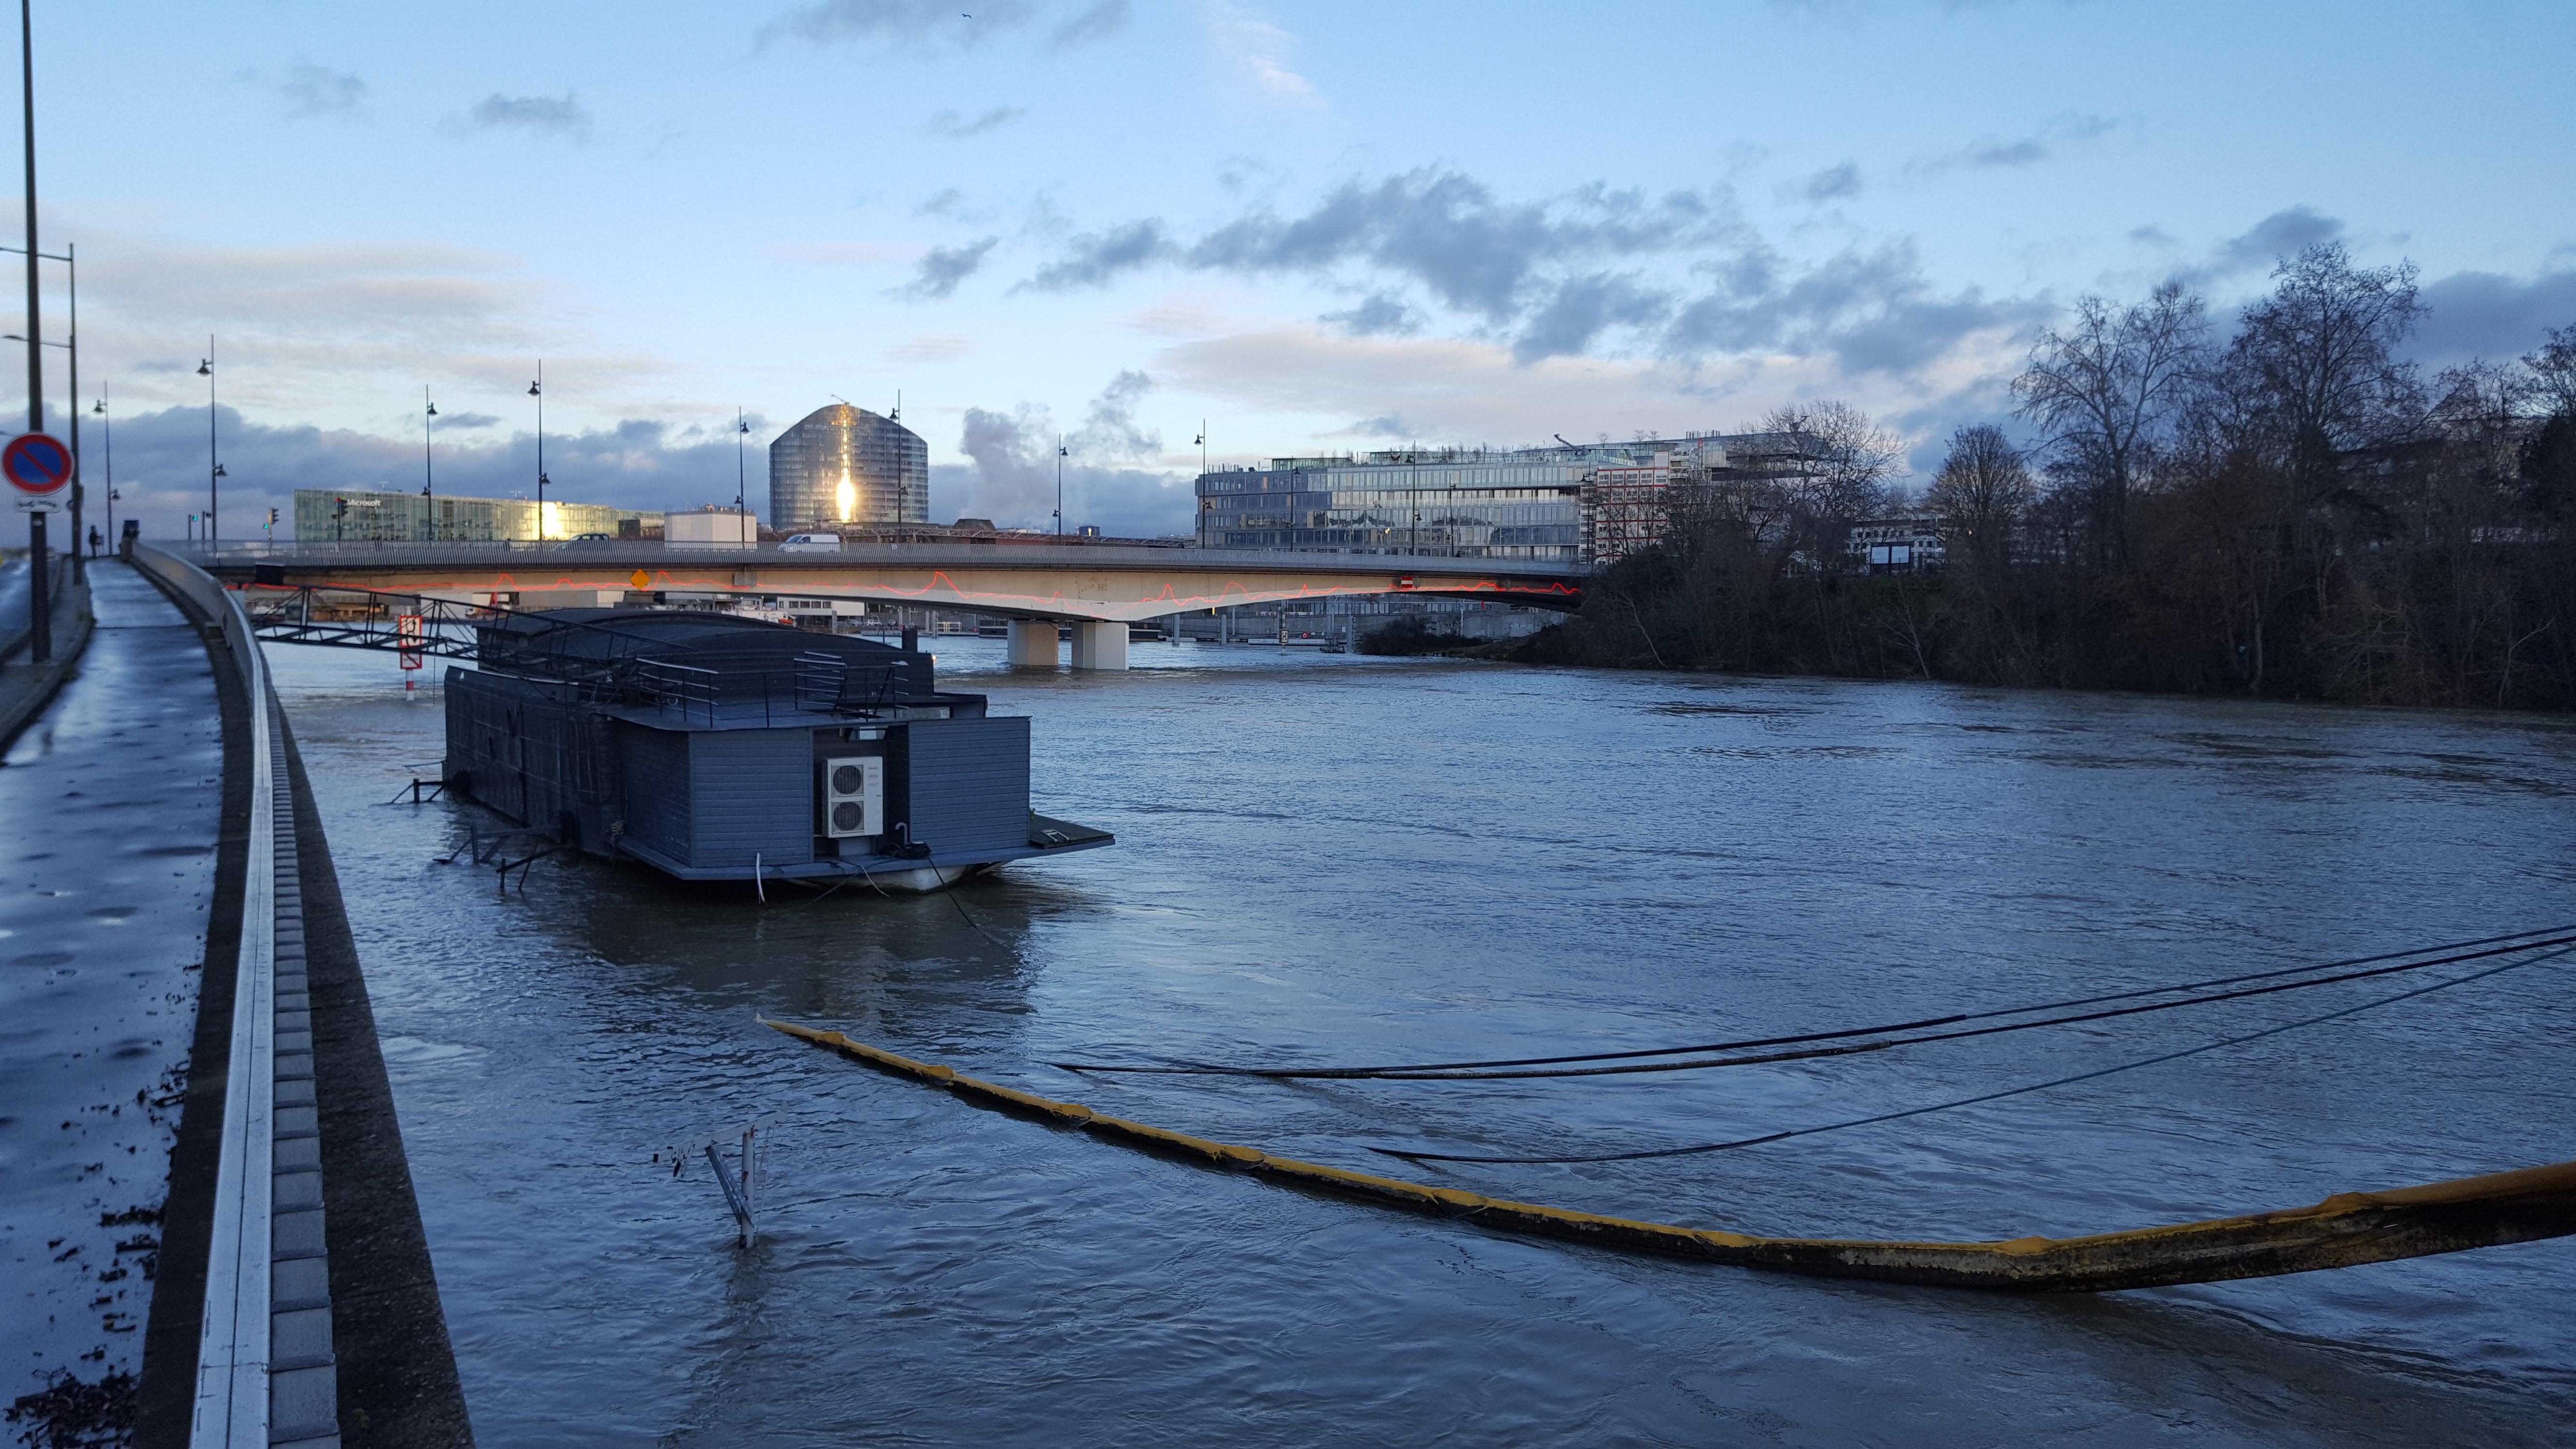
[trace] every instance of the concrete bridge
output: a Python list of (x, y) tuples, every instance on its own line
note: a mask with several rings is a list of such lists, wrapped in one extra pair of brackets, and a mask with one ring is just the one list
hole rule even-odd
[(780, 546), (693, 548), (638, 541), (442, 543), (295, 542), (157, 546), (231, 584), (310, 585), (427, 595), (476, 604), (511, 594), (520, 609), (614, 605), (632, 591), (839, 598), (967, 611), (1012, 619), (1010, 655), (1013, 664), (1054, 665), (1058, 623), (1073, 623), (1073, 662), (1076, 668), (1125, 669), (1129, 623), (1202, 609), (1344, 596), (1413, 593), (1573, 610), (1581, 606), (1586, 570), (1572, 563), (1427, 556), (1012, 543), (853, 543), (836, 552), (784, 552)]

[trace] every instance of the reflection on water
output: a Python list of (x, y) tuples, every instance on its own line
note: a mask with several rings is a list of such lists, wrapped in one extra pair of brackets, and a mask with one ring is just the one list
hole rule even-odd
[[(1599, 1149), (1742, 1136), (2058, 1076), (2361, 1000), (2369, 986), (1855, 1059), (1654, 1077), (1463, 1084), (1080, 1079), (1042, 1065), (1067, 1056), (1395, 1060), (1609, 1049), (2011, 1004), (2576, 921), (2564, 793), (2576, 785), (2576, 736), (2555, 721), (1824, 682), (1615, 675), (1140, 645), (1129, 676), (1015, 675), (979, 640), (942, 664), (1036, 721), (1038, 808), (1119, 832), (1120, 844), (922, 899), (690, 888), (597, 861), (547, 862), (505, 897), (487, 870), (437, 865), (477, 819), (470, 806), (378, 804), (439, 751), (436, 695), (407, 705), (384, 658), (272, 649), (323, 805), (369, 973), (469, 1400), (485, 1441), (613, 1444), (1555, 1442), (2555, 1443), (2576, 1407), (2576, 1242), (2547, 1243), (2259, 1283), (2047, 1300), (1800, 1280), (1521, 1242), (1125, 1153), (871, 1074), (758, 1027), (757, 1013), (828, 1023), (900, 1050), (1165, 1126), (1369, 1169), (1369, 1143)], [(2571, 967), (2555, 965), (2184, 1063), (1973, 1109), (1713, 1158), (1563, 1167), (1454, 1167), (1441, 1180), (1527, 1200), (1757, 1232), (1986, 1238), (2115, 1230), (2570, 1157)], [(739, 1252), (714, 1185), (652, 1161), (672, 1141), (756, 1116), (774, 1122), (766, 1238)]]

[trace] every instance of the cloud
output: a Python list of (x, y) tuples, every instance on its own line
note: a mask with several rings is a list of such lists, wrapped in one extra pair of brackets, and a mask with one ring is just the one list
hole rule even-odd
[(995, 236), (988, 236), (976, 242), (956, 247), (934, 247), (918, 261), (916, 280), (895, 292), (897, 296), (918, 300), (945, 298), (952, 294), (960, 283), (980, 270), (986, 257), (1000, 240)]
[(2542, 273), (2526, 281), (2486, 272), (2460, 272), (2421, 286), (2419, 298), (2428, 309), (2410, 349), (2415, 358), (2437, 368), (2479, 357), (2497, 361), (2537, 349), (2551, 328), (2576, 326), (2576, 270), (2562, 269)]
[(1882, 418), (1901, 419), (1910, 441), (1947, 434), (1953, 412), (1985, 416), (2023, 356), (2024, 345), (2011, 330), (1973, 333), (1940, 357), (1908, 373), (1847, 370), (1832, 353), (1758, 355), (1695, 363), (1669, 359), (1607, 359), (1558, 356), (1523, 363), (1504, 342), (1472, 339), (1353, 337), (1322, 326), (1295, 326), (1175, 344), (1155, 358), (1154, 374), (1177, 390), (1218, 400), (1218, 405), (1285, 419), (1312, 418), (1313, 437), (1380, 436), (1421, 443), (1508, 446), (1545, 443), (1551, 433), (1676, 436), (1691, 429), (1734, 430), (1748, 425), (1773, 405), (1837, 396)]
[(484, 429), (499, 425), (504, 420), (497, 415), (485, 413), (463, 412), (441, 415), (437, 421), (440, 428)]
[(496, 92), (475, 105), (469, 115), (470, 124), (479, 129), (514, 129), (541, 135), (554, 135), (579, 140), (589, 137), (592, 122), (589, 114), (568, 91), (562, 98), (543, 96), (510, 97)]
[(2219, 245), (2207, 265), (2181, 274), (2181, 280), (2204, 283), (2252, 271), (2267, 270), (2281, 260), (2311, 245), (2335, 239), (2346, 230), (2342, 220), (2326, 216), (2303, 204), (2280, 210), (2264, 218), (2247, 231)]
[(2063, 145), (2097, 139), (2119, 128), (2119, 121), (2096, 115), (2070, 112), (2051, 118), (2032, 133), (2021, 137), (1983, 137), (1959, 149), (1917, 162), (1913, 168), (1930, 174), (1961, 167), (1972, 169), (2002, 169), (2024, 167), (2052, 159)]
[(964, 192), (951, 186), (941, 190), (924, 199), (915, 209), (915, 214), (925, 216), (949, 214), (962, 207), (965, 201)]
[(1137, 404), (1153, 385), (1150, 376), (1140, 370), (1121, 371), (1089, 405), (1084, 426), (1073, 435), (1073, 446), (1090, 459), (1129, 460), (1158, 454), (1162, 448), (1160, 433), (1143, 430), (1134, 418)]
[(1543, 264), (1600, 256), (1639, 255), (1714, 241), (1737, 231), (1730, 200), (1722, 195), (1679, 191), (1657, 198), (1595, 185), (1544, 202), (1500, 202), (1483, 183), (1457, 172), (1428, 168), (1371, 182), (1354, 179), (1341, 185), (1302, 215), (1283, 217), (1265, 208), (1218, 228), (1185, 249), (1187, 265), (1252, 275), (1289, 271), (1321, 272), (1355, 260), (1419, 283), (1448, 306), (1502, 323), (1518, 315), (1532, 294), (1534, 275)]
[(1104, 286), (1126, 272), (1137, 270), (1167, 255), (1172, 247), (1159, 220), (1151, 218), (1072, 238), (1063, 257), (1015, 287), (1014, 291), (1062, 292)]
[(1024, 28), (1037, 17), (1038, 9), (1022, 0), (868, 0), (819, 0), (778, 17), (762, 29), (759, 39), (764, 43), (782, 34), (818, 47), (853, 42), (915, 49), (968, 48), (1001, 34)]
[(1128, 0), (1101, 0), (1060, 24), (1050, 36), (1048, 48), (1053, 51), (1064, 51), (1106, 39), (1124, 29), (1131, 15)]
[[(1113, 535), (1158, 536), (1189, 531), (1194, 506), (1187, 472), (1136, 466), (1161, 449), (1160, 435), (1138, 427), (1134, 415), (1137, 402), (1154, 385), (1144, 373), (1122, 371), (1089, 406), (1083, 427), (1064, 436), (1063, 487), (1066, 530), (1091, 522)], [(933, 469), (934, 512), (941, 514), (988, 517), (1005, 527), (1052, 527), (1057, 485), (1057, 426), (1046, 408), (1024, 402), (1010, 412), (974, 407), (965, 412), (959, 447), (973, 465)]]
[(1855, 161), (1846, 161), (1838, 165), (1818, 171), (1808, 178), (1801, 189), (1804, 198), (1810, 202), (1820, 203), (1859, 195), (1862, 185), (1860, 172)]
[(1421, 328), (1421, 319), (1418, 313), (1399, 299), (1376, 293), (1349, 310), (1324, 314), (1319, 320), (1338, 324), (1353, 335), (1409, 335)]
[(1988, 300), (1972, 289), (1941, 295), (1926, 279), (1913, 245), (1905, 240), (1802, 265), (1780, 254), (1740, 218), (1725, 191), (1674, 191), (1659, 196), (1597, 184), (1537, 201), (1505, 201), (1474, 177), (1433, 167), (1392, 177), (1346, 181), (1303, 210), (1254, 209), (1191, 240), (1176, 239), (1158, 218), (1076, 237), (1059, 260), (1020, 285), (1045, 292), (1100, 286), (1161, 262), (1249, 277), (1293, 272), (1368, 287), (1366, 302), (1322, 318), (1355, 336), (1398, 335), (1422, 329), (1402, 291), (1415, 286), (1437, 303), (1511, 339), (1512, 354), (1523, 362), (1587, 352), (1614, 336), (1688, 362), (1716, 353), (1823, 351), (1858, 370), (1901, 370), (1938, 356), (1972, 333), (2026, 322), (2038, 314), (2031, 304)]
[(1642, 326), (1659, 320), (1670, 310), (1670, 300), (1660, 292), (1640, 285), (1634, 277), (1598, 273), (1560, 283), (1550, 301), (1533, 315), (1514, 344), (1514, 356), (1524, 363), (1551, 356), (1581, 354), (1605, 328)]
[(1219, 52), (1237, 68), (1254, 89), (1274, 99), (1300, 105), (1321, 105), (1321, 97), (1311, 81), (1291, 67), (1297, 37), (1279, 26), (1231, 5), (1220, 5), (1211, 12), (1212, 35)]
[(266, 84), (287, 102), (287, 113), (290, 118), (353, 117), (360, 111), (368, 90), (365, 80), (354, 74), (334, 71), (307, 60), (301, 60), (282, 76)]
[(2044, 309), (2033, 303), (1985, 300), (1974, 288), (1944, 298), (1934, 293), (1911, 242), (1896, 242), (1868, 251), (1853, 249), (1792, 275), (1785, 260), (1765, 252), (1749, 252), (1718, 274), (1715, 287), (1679, 310), (1663, 339), (1667, 353), (1685, 358), (1717, 353), (1829, 354), (1851, 371), (1901, 373), (1939, 357), (1972, 334), (2036, 320)]
[[(970, 118), (963, 117), (955, 110), (942, 110), (932, 116), (924, 127), (930, 134), (948, 139), (961, 140), (982, 135), (1014, 122), (1027, 114), (1023, 108), (1006, 106), (988, 109)], [(953, 197), (958, 194), (952, 189), (940, 195)]]

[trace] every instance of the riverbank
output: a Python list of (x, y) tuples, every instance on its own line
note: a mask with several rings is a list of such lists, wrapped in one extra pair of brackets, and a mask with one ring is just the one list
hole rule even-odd
[(2507, 676), (2436, 678), (2417, 671), (2356, 669), (2328, 677), (2276, 665), (2257, 682), (2223, 662), (2207, 641), (2144, 627), (2144, 612), (2118, 595), (2077, 591), (2061, 598), (2004, 597), (1986, 583), (1954, 573), (1778, 576), (1745, 586), (1682, 559), (1647, 556), (1622, 561), (1595, 580), (1582, 612), (1521, 639), (1431, 650), (1450, 657), (1569, 667), (1862, 680), (1908, 680), (1990, 687), (2426, 708), (2565, 710), (2576, 704), (2537, 650)]

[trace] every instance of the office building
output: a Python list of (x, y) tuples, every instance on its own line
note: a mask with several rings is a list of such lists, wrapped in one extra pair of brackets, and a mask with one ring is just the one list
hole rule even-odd
[(782, 433), (770, 446), (770, 526), (784, 532), (827, 530), (841, 524), (919, 524), (928, 522), (928, 470), (926, 441), (891, 419), (844, 403), (816, 411)]
[(1662, 537), (1674, 485), (1796, 474), (1814, 466), (1813, 441), (1785, 435), (1708, 435), (1514, 450), (1459, 449), (1389, 450), (1360, 455), (1274, 458), (1263, 468), (1236, 468), (1201, 475), (1196, 482), (1200, 546), (1605, 562)]
[(566, 540), (588, 534), (634, 538), (660, 533), (665, 518), (661, 512), (547, 499), (541, 517), (535, 501), (446, 495), (427, 497), (409, 491), (300, 489), (294, 493), (294, 537), (306, 541), (479, 542), (502, 540)]

